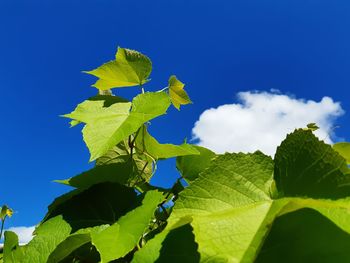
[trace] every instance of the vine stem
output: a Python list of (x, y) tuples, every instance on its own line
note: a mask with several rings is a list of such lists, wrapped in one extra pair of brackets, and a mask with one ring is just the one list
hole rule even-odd
[(1, 225), (0, 236), (0, 240), (2, 237), (3, 231), (5, 219), (6, 219), (6, 214), (3, 219), (0, 221), (2, 221)]

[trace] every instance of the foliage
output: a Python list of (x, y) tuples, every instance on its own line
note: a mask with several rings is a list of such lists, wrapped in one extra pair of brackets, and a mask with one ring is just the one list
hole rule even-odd
[[(346, 252), (350, 244), (350, 171), (348, 167), (348, 146), (329, 146), (312, 134), (318, 127), (313, 123), (288, 135), (278, 148), (274, 159), (260, 152), (250, 153), (227, 153), (218, 155), (205, 148), (184, 143), (180, 145), (159, 143), (148, 131), (149, 121), (166, 113), (172, 103), (176, 109), (191, 102), (184, 88), (184, 84), (174, 76), (170, 77), (167, 88), (154, 92), (145, 92), (143, 86), (148, 80), (152, 68), (150, 59), (136, 51), (118, 48), (116, 59), (94, 70), (86, 72), (99, 78), (93, 86), (102, 91), (120, 87), (141, 86), (141, 93), (130, 101), (113, 95), (98, 95), (81, 103), (70, 113), (63, 116), (71, 119), (71, 126), (84, 125), (82, 131), (84, 140), (91, 153), (90, 161), (96, 161), (93, 168), (76, 176), (56, 182), (72, 186), (73, 190), (55, 199), (49, 207), (46, 215), (35, 231), (33, 240), (24, 246), (20, 246), (16, 234), (9, 231), (5, 232), (5, 247), (3, 255), (5, 262), (133, 262), (137, 263), (158, 262), (350, 262), (350, 254)], [(177, 157), (176, 164), (180, 177), (169, 190), (151, 185), (150, 180), (156, 171), (157, 161)]]

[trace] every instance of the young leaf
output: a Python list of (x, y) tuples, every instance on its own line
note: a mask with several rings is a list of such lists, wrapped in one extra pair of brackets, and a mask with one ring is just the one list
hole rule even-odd
[(308, 125), (307, 123), (307, 128), (304, 128), (304, 130), (306, 130), (315, 131), (319, 129), (319, 128), (316, 123), (309, 123)]
[(141, 205), (120, 218), (116, 223), (100, 232), (91, 232), (92, 242), (95, 245), (101, 256), (101, 262), (106, 263), (124, 256), (129, 252), (137, 245), (145, 230), (149, 224), (159, 203), (160, 203), (164, 200), (163, 194), (157, 191), (148, 191), (145, 195)]
[(85, 127), (83, 129), (83, 136), (91, 155), (90, 162), (104, 155), (117, 144), (130, 135), (135, 132), (146, 122), (154, 118), (164, 114), (170, 105), (169, 98), (165, 92), (148, 92), (139, 95), (133, 99), (131, 110), (130, 112), (130, 103), (117, 103), (108, 107), (104, 107), (103, 101), (86, 101), (78, 105), (78, 106), (72, 113), (64, 115), (64, 117), (86, 123)]
[(147, 82), (152, 69), (152, 64), (149, 58), (139, 52), (132, 50), (118, 47), (117, 54), (116, 52), (115, 60), (108, 62), (104, 64), (98, 68), (91, 71), (86, 71), (84, 72), (95, 76), (99, 78), (93, 86), (100, 90), (108, 90), (112, 88), (128, 87), (133, 86), (141, 85)]
[(138, 135), (136, 139), (136, 146), (137, 150), (141, 153), (145, 152), (156, 160), (161, 159), (166, 159), (179, 156), (192, 155), (200, 154), (199, 153), (194, 146), (189, 144), (185, 143), (181, 145), (165, 144), (161, 144), (153, 137), (149, 134), (145, 125), (141, 127)]
[(173, 75), (169, 78), (169, 82), (168, 86), (169, 90), (169, 94), (171, 101), (175, 108), (177, 108), (179, 111), (181, 105), (184, 105), (192, 103), (188, 95), (184, 89), (185, 84), (178, 80), (175, 75)]
[(333, 149), (339, 153), (343, 158), (345, 158), (348, 165), (350, 164), (350, 143), (346, 142), (338, 142), (340, 143), (336, 143), (333, 145)]

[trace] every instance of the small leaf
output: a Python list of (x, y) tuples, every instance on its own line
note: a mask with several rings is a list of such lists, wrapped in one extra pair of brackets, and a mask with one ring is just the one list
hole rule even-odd
[(316, 123), (309, 123), (308, 125), (307, 123), (307, 128), (302, 129), (304, 130), (306, 130), (315, 131), (319, 129), (319, 128)]
[(175, 75), (172, 75), (169, 79), (169, 83), (168, 85), (169, 89), (169, 93), (171, 101), (175, 108), (177, 108), (179, 111), (181, 105), (184, 105), (192, 103), (188, 95), (184, 89), (184, 85), (185, 86), (182, 82), (177, 79)]
[(141, 153), (145, 152), (156, 160), (161, 159), (166, 159), (179, 156), (192, 155), (200, 154), (199, 153), (196, 148), (192, 145), (186, 143), (179, 145), (167, 144), (163, 144), (159, 143), (156, 139), (149, 134), (145, 125), (141, 127), (138, 135), (136, 139), (136, 146), (137, 150)]
[(350, 162), (350, 143), (346, 142), (338, 142), (340, 143), (336, 143), (333, 145), (333, 149), (339, 153), (346, 161), (349, 166)]
[(86, 71), (84, 72), (95, 76), (99, 78), (93, 86), (100, 90), (108, 90), (112, 88), (128, 87), (133, 86), (141, 85), (147, 82), (152, 69), (152, 64), (149, 58), (139, 52), (132, 50), (118, 47), (115, 60), (108, 62), (104, 64), (98, 68), (91, 71)]
[(181, 174), (184, 179), (188, 182), (192, 182), (193, 181), (198, 177), (199, 173), (206, 169), (210, 164), (211, 160), (216, 157), (216, 154), (210, 150), (206, 148), (199, 146), (194, 146), (200, 154), (198, 155), (178, 156), (176, 162), (176, 167)]

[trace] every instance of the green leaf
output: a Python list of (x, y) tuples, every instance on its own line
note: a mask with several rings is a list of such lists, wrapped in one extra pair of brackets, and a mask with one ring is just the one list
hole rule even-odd
[(177, 79), (175, 75), (173, 75), (169, 78), (169, 82), (168, 86), (169, 90), (169, 95), (171, 99), (171, 101), (175, 108), (177, 108), (179, 111), (181, 105), (184, 105), (192, 103), (188, 95), (184, 89), (184, 85), (185, 86), (182, 82)]
[(131, 102), (117, 103), (107, 107), (104, 106), (104, 101), (100, 100), (96, 101), (86, 100), (78, 105), (72, 113), (64, 115), (62, 116), (81, 122), (88, 124), (89, 123), (94, 123), (100, 120), (109, 119), (113, 119), (116, 123), (121, 123), (128, 117), (130, 110), (131, 106)]
[(339, 153), (343, 158), (345, 158), (348, 165), (350, 164), (350, 143), (346, 142), (338, 142), (340, 143), (336, 143), (333, 145), (333, 149)]
[(101, 263), (107, 262), (106, 263), (124, 256), (129, 252), (137, 245), (145, 230), (149, 224), (159, 203), (161, 203), (164, 199), (163, 194), (156, 191), (150, 191), (145, 194), (142, 205), (131, 211), (119, 219), (116, 223), (100, 232), (92, 232), (92, 243), (95, 245), (101, 256)]
[(306, 130), (315, 131), (319, 129), (319, 128), (316, 123), (309, 123), (308, 125), (307, 123), (307, 128), (302, 129), (304, 130)]
[(8, 232), (6, 235), (7, 240), (5, 245), (10, 247), (6, 248), (5, 262), (22, 263), (46, 263), (50, 254), (56, 247), (60, 243), (70, 234), (71, 228), (68, 223), (64, 221), (61, 215), (56, 217), (52, 218), (43, 224), (38, 227), (35, 231), (35, 236), (27, 245), (20, 247), (18, 245), (18, 238), (13, 232)]
[[(149, 262), (155, 262), (163, 257), (162, 252), (167, 250), (163, 247), (167, 236), (179, 220), (189, 217), (193, 219), (191, 224), (200, 255), (200, 262), (254, 262), (271, 226), (278, 217), (304, 208), (314, 209), (330, 220), (342, 230), (350, 234), (350, 199), (344, 199), (335, 201), (318, 199), (290, 198), (272, 199), (270, 195), (270, 189), (273, 182), (273, 163), (271, 159), (259, 152), (252, 154), (227, 154), (220, 156), (213, 160), (209, 168), (200, 173), (198, 177), (189, 187), (182, 191), (168, 220), (168, 225), (163, 232), (147, 243), (140, 251), (135, 254), (134, 262)], [(179, 243), (184, 242), (179, 239)]]
[[(179, 220), (170, 228), (156, 236), (156, 242), (158, 246), (152, 246), (146, 245), (146, 249), (141, 249), (140, 251), (135, 253), (132, 261), (133, 263), (156, 262), (177, 262), (192, 263), (199, 262), (200, 255), (197, 250), (198, 249), (198, 245), (195, 241), (193, 230), (190, 224), (192, 221), (192, 217), (184, 217)], [(159, 255), (159, 258), (155, 257), (155, 255)], [(157, 242), (157, 241), (162, 240), (162, 242)]]
[(110, 225), (103, 225), (92, 228), (90, 228), (82, 229), (72, 234), (59, 244), (57, 246), (53, 252), (50, 255), (48, 259), (47, 263), (57, 263), (61, 262), (74, 252), (76, 250), (84, 245), (88, 244), (91, 240), (91, 232), (96, 232), (101, 231), (109, 226)]
[(90, 187), (93, 185), (106, 182), (111, 182), (118, 183), (124, 185), (130, 185), (134, 176), (133, 169), (131, 162), (125, 163), (118, 163), (100, 166), (95, 167), (74, 177), (68, 179), (62, 180), (55, 180), (55, 182), (71, 186), (76, 188), (85, 189)]
[(9, 231), (5, 231), (4, 237), (5, 237), (3, 256), (4, 262), (13, 263), (15, 263), (19, 261), (17, 259), (23, 258), (24, 253), (23, 248), (19, 246), (18, 241), (19, 243), (18, 237), (15, 232)]
[(127, 87), (141, 85), (147, 82), (150, 74), (152, 70), (152, 64), (149, 58), (142, 54), (136, 51), (128, 49), (118, 47), (117, 54), (116, 52), (115, 60), (108, 62), (104, 64), (98, 68), (91, 71), (84, 72), (93, 75), (99, 78), (93, 86), (101, 90), (107, 90), (113, 88)]
[[(133, 176), (129, 177), (129, 182), (133, 185), (135, 185), (136, 181), (149, 182), (150, 179), (153, 173), (152, 163), (148, 161), (146, 157), (137, 153), (133, 150), (132, 160)], [(123, 142), (114, 147), (103, 156), (96, 160), (96, 166), (103, 166), (118, 163), (130, 163), (130, 153), (131, 149), (127, 144)]]
[(145, 152), (149, 155), (155, 160), (162, 159), (166, 159), (179, 156), (192, 155), (200, 154), (199, 153), (194, 146), (189, 144), (185, 143), (181, 145), (165, 144), (161, 144), (153, 137), (149, 134), (145, 125), (140, 129), (140, 131), (136, 138), (136, 145), (137, 151), (141, 153)]
[(130, 112), (130, 103), (117, 103), (105, 108), (103, 101), (86, 101), (78, 105), (76, 109), (71, 113), (63, 116), (74, 120), (86, 123), (85, 127), (83, 129), (83, 136), (91, 155), (90, 162), (102, 156), (125, 138), (135, 132), (146, 122), (161, 115), (165, 114), (170, 104), (169, 98), (165, 92), (146, 92), (135, 97), (132, 102), (132, 107)]
[(44, 222), (53, 217), (58, 215), (62, 215), (64, 219), (72, 228), (72, 233), (82, 228), (92, 227), (105, 224), (112, 224), (117, 221), (119, 217), (132, 210), (137, 202), (137, 196), (134, 189), (115, 183), (102, 183), (94, 185), (87, 189), (76, 189), (56, 199), (49, 207), (48, 212), (44, 219)]
[(212, 159), (215, 158), (216, 154), (210, 150), (206, 148), (198, 146), (194, 146), (200, 154), (198, 155), (193, 155), (183, 156), (177, 157), (176, 164), (176, 166), (178, 170), (186, 181), (190, 183), (198, 177), (199, 173), (203, 171), (209, 166)]
[(314, 210), (308, 209), (303, 209), (292, 213), (289, 213), (280, 217), (275, 221), (265, 242), (255, 262), (260, 263), (281, 262), (285, 263), (306, 262), (332, 263), (333, 262), (350, 262), (350, 254), (347, 252), (350, 245), (350, 235), (340, 229), (331, 221)]
[(149, 262), (154, 262), (159, 258), (163, 243), (167, 232), (174, 228), (175, 224), (185, 218), (193, 218), (191, 224), (200, 255), (203, 262), (210, 258), (214, 261), (221, 258), (223, 262), (234, 262), (240, 259), (249, 245), (249, 241), (253, 238), (264, 217), (263, 216), (268, 210), (271, 200), (269, 196), (269, 188), (272, 181), (273, 164), (272, 159), (259, 152), (250, 155), (240, 154), (226, 154), (215, 159), (209, 168), (202, 172), (192, 184), (181, 192), (169, 219), (167, 228), (160, 234), (146, 244), (140, 251), (135, 254), (135, 258), (147, 258)]
[(350, 172), (344, 159), (328, 145), (318, 139), (312, 132), (308, 130), (299, 129), (287, 136), (287, 137), (278, 148), (275, 157), (275, 167), (274, 176), (277, 188), (281, 195), (288, 196), (305, 196), (317, 198), (339, 198), (349, 196), (350, 192), (349, 184), (350, 180)]
[(116, 146), (105, 155), (96, 160), (96, 166), (88, 171), (71, 178), (64, 180), (56, 180), (56, 182), (78, 188), (87, 188), (95, 184), (106, 182), (114, 182), (128, 186), (134, 186), (140, 183), (149, 182), (152, 174), (152, 163), (149, 163), (136, 153), (133, 154), (133, 159), (131, 160), (127, 149), (123, 142)]

